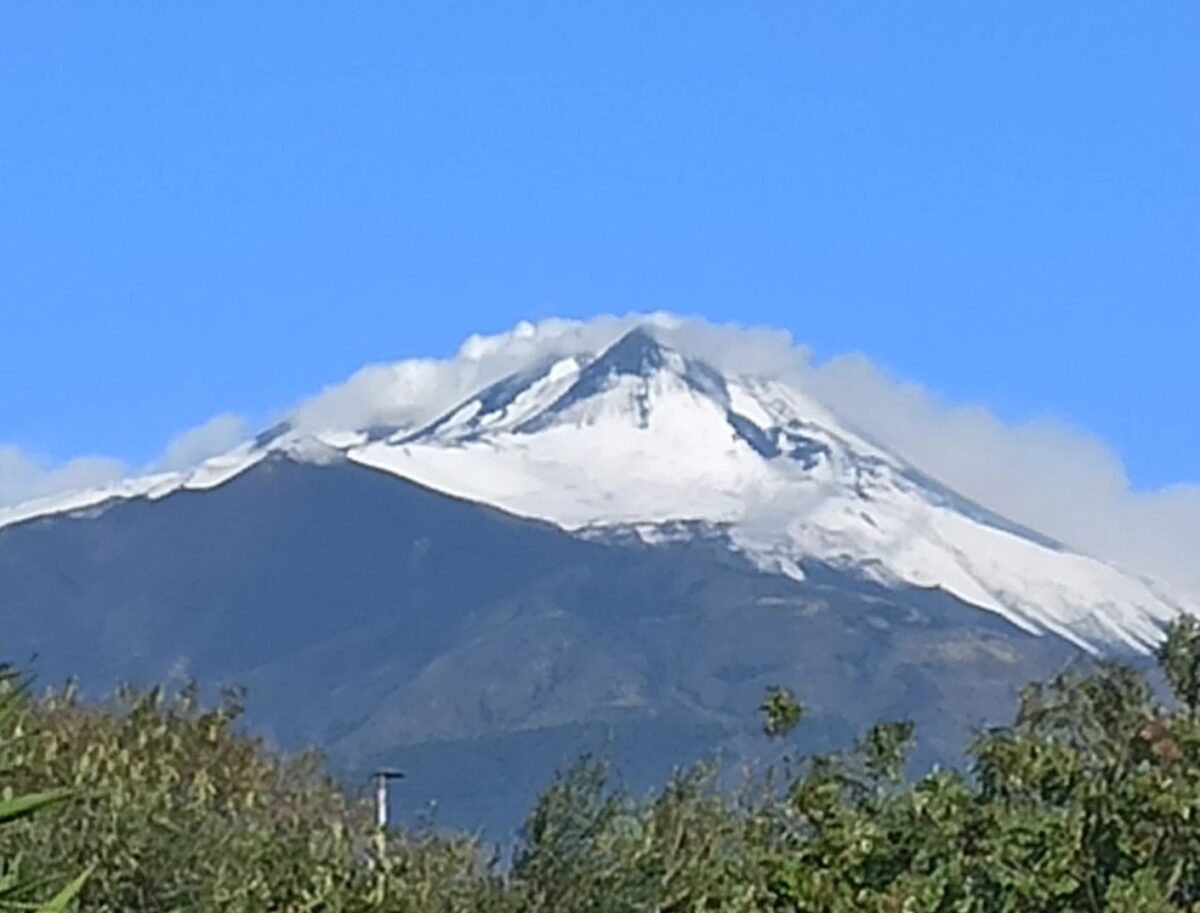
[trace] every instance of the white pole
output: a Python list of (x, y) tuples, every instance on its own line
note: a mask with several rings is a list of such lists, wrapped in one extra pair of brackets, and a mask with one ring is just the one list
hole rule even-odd
[(382, 830), (386, 828), (388, 819), (388, 776), (381, 772), (376, 774), (376, 823), (378, 828)]
[(388, 798), (388, 785), (390, 780), (404, 778), (403, 772), (389, 769), (380, 769), (374, 773), (375, 787), (376, 822), (378, 828), (386, 829), (389, 817)]

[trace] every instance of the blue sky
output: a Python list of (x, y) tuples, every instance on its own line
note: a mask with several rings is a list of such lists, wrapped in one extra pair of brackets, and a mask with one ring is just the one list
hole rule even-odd
[(662, 309), (788, 329), (822, 358), (853, 350), (958, 402), (981, 402), (1009, 421), (1050, 413), (1092, 431), (1117, 448), (1139, 487), (1200, 478), (1200, 4), (1187, 2), (661, 3), (287, 3), (6, 4), (0, 23), (0, 440), (55, 460), (94, 451), (136, 462), (150, 459), (171, 435), (225, 410), (264, 416), (374, 360), (449, 353), (467, 333), (500, 331), (522, 318)]

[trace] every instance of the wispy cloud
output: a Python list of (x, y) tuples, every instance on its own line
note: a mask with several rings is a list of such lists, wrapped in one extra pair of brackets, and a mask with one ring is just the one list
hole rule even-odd
[(102, 457), (80, 457), (64, 462), (55, 463), (35, 458), (18, 447), (5, 445), (0, 447), (0, 506), (52, 495), (60, 492), (95, 487), (120, 479), (128, 474), (128, 466), (121, 461)]
[(58, 462), (38, 457), (14, 445), (0, 445), (0, 507), (52, 496), (58, 494), (102, 487), (130, 477), (152, 473), (180, 471), (193, 467), (210, 457), (230, 450), (247, 437), (247, 422), (243, 417), (223, 413), (170, 439), (160, 457), (143, 466), (135, 466), (118, 459), (99, 456), (84, 456)]
[(249, 435), (248, 424), (244, 417), (229, 412), (215, 417), (174, 437), (167, 445), (162, 455), (153, 467), (167, 472), (190, 468), (211, 457), (228, 451), (246, 439)]
[(992, 509), (1081, 550), (1200, 593), (1200, 484), (1185, 483), (1150, 491), (1135, 489), (1117, 452), (1089, 432), (1048, 418), (1007, 424), (985, 408), (952, 404), (917, 384), (896, 380), (863, 356), (840, 357), (805, 372), (810, 389), (834, 411), (934, 477)]

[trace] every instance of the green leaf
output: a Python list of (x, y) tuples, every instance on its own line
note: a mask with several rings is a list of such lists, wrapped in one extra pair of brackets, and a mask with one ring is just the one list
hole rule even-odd
[(16, 797), (6, 801), (0, 801), (0, 823), (5, 823), (13, 821), (31, 814), (42, 808), (61, 802), (71, 795), (71, 790), (58, 789)]
[(55, 897), (45, 904), (38, 908), (37, 913), (63, 913), (80, 892), (93, 871), (94, 866), (89, 868), (61, 890)]

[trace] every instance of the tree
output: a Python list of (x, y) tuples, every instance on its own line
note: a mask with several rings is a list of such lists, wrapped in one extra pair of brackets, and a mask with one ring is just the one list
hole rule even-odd
[[(64, 789), (52, 789), (18, 795), (11, 795), (11, 787), (6, 786), (0, 799), (0, 827), (18, 822), (68, 799), (72, 793)], [(7, 769), (8, 755), (12, 739), (6, 736), (23, 706), (24, 696), (20, 678), (17, 672), (9, 666), (0, 664), (0, 771)], [(0, 860), (0, 905), (20, 904), (28, 909), (32, 906), (25, 902), (44, 878), (29, 880), (16, 864)], [(58, 913), (65, 910), (80, 892), (91, 871), (86, 870), (58, 891), (50, 901), (36, 908), (39, 913)]]
[(778, 687), (773, 687), (768, 690), (763, 702), (759, 708), (763, 718), (763, 729), (766, 735), (772, 738), (779, 738), (790, 734), (800, 722), (804, 715), (805, 709), (803, 705), (789, 689)]

